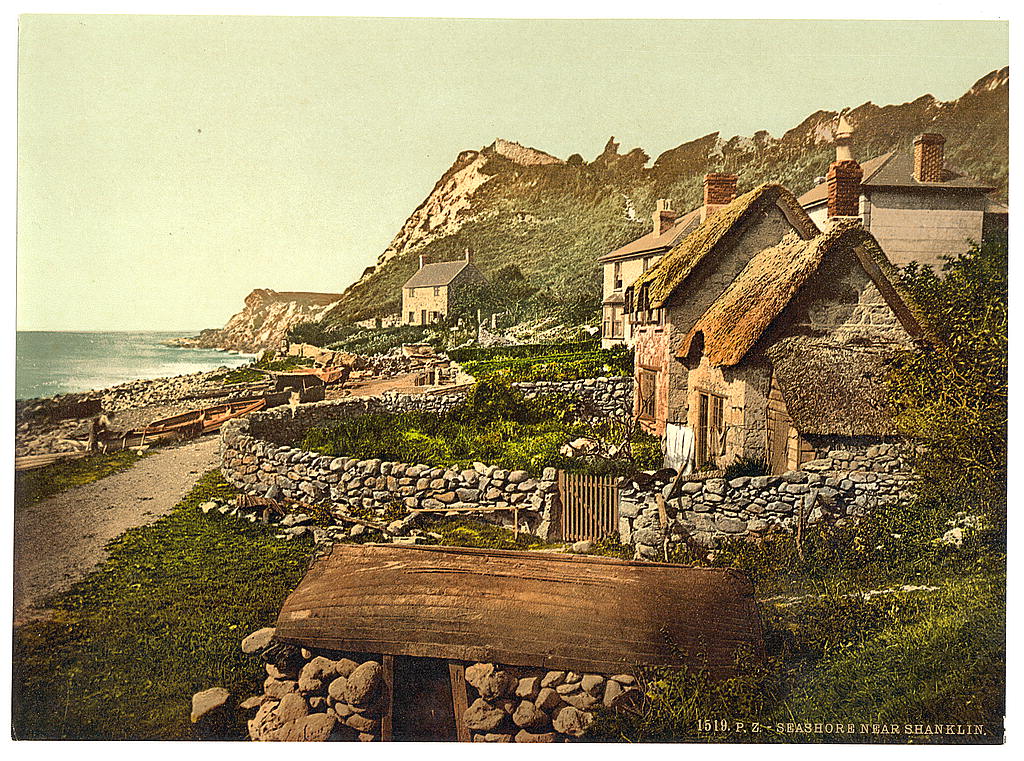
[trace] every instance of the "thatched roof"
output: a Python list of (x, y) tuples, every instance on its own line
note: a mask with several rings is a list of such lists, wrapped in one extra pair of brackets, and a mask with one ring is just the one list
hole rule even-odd
[(886, 378), (894, 352), (864, 347), (832, 344), (825, 339), (797, 336), (783, 339), (768, 349), (767, 353), (787, 408), (797, 430), (804, 435), (884, 436), (896, 434)]
[(665, 254), (657, 264), (637, 279), (632, 286), (634, 293), (639, 294), (646, 285), (650, 308), (661, 308), (672, 294), (727, 235), (756, 213), (776, 204), (801, 234), (808, 238), (817, 234), (818, 229), (791, 193), (781, 185), (766, 184), (738, 197), (719, 209)]
[(901, 287), (897, 273), (872, 235), (855, 222), (834, 223), (826, 232), (810, 240), (802, 240), (795, 235), (788, 235), (777, 245), (758, 252), (729, 286), (696, 323), (682, 344), (679, 356), (688, 356), (696, 338), (700, 334), (704, 353), (715, 366), (730, 366), (738, 364), (830, 254), (845, 248), (851, 250), (912, 339), (931, 338), (923, 316), (911, 297)]

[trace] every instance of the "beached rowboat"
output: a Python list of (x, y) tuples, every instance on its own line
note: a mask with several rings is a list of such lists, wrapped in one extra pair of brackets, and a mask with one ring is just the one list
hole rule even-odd
[(226, 421), (264, 408), (268, 402), (265, 397), (254, 399), (238, 400), (153, 421), (144, 427), (128, 431), (121, 437), (122, 449), (176, 436), (185, 437), (196, 436), (217, 431)]

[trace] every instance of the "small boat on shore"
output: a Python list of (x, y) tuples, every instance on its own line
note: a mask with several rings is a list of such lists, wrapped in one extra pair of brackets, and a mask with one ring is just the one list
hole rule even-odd
[(267, 405), (267, 400), (264, 396), (259, 398), (237, 400), (153, 421), (142, 428), (138, 428), (127, 431), (120, 438), (121, 448), (124, 449), (175, 437), (189, 438), (217, 431), (228, 420), (262, 409)]

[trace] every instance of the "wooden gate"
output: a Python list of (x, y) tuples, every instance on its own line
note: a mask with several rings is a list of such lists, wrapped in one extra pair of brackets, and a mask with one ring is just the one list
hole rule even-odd
[(561, 530), (561, 539), (566, 541), (597, 540), (609, 535), (618, 535), (619, 495), (617, 485), (618, 478), (585, 475), (558, 471), (558, 482), (562, 505), (560, 526)]

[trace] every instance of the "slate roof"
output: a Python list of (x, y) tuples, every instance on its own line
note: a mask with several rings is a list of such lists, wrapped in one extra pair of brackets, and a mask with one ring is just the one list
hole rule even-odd
[[(944, 176), (941, 183), (920, 183), (914, 177), (914, 157), (911, 148), (898, 151), (893, 151), (874, 158), (861, 164), (863, 172), (862, 185), (869, 188), (930, 188), (973, 189), (985, 193), (996, 189), (992, 185), (963, 174), (953, 167), (947, 164), (944, 170)], [(821, 183), (798, 198), (798, 202), (805, 207), (825, 201), (828, 196), (827, 183)]]
[(438, 286), (449, 285), (465, 268), (474, 266), (470, 263), (463, 259), (455, 261), (433, 263), (424, 265), (402, 286), (408, 288)]
[(687, 234), (700, 223), (700, 207), (684, 214), (670, 227), (659, 236), (655, 236), (653, 230), (640, 238), (630, 242), (619, 248), (603, 255), (598, 258), (598, 262), (607, 262), (631, 257), (646, 253), (663, 253), (678, 241), (683, 235)]

